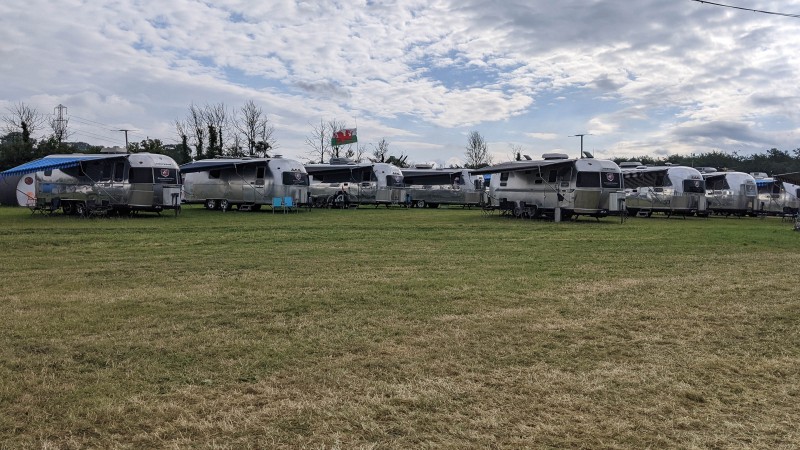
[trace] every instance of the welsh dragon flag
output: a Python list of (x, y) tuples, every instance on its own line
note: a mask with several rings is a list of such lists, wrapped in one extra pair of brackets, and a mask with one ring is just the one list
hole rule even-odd
[(352, 129), (344, 129), (334, 132), (331, 141), (331, 145), (335, 147), (348, 144), (357, 143), (357, 133), (355, 128)]

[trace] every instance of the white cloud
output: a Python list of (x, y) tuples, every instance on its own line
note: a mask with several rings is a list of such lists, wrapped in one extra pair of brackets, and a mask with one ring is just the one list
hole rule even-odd
[[(800, 54), (795, 50), (800, 42), (793, 19), (724, 9), (707, 4), (643, 0), (639, 2), (511, 2), (402, 0), (388, 3), (347, 0), (327, 3), (281, 0), (257, 3), (234, 0), (201, 3), (186, 1), (53, 2), (35, 0), (0, 4), (0, 68), (4, 75), (0, 96), (3, 106), (24, 101), (49, 114), (59, 102), (73, 115), (116, 127), (137, 129), (143, 136), (174, 140), (173, 122), (184, 117), (189, 105), (223, 102), (234, 109), (251, 99), (262, 105), (273, 121), (284, 155), (301, 156), (310, 124), (324, 118), (358, 122), (360, 135), (373, 141), (385, 137), (433, 144), (441, 162), (462, 156), (464, 143), (453, 137), (468, 129), (490, 129), (496, 142), (514, 142), (520, 135), (564, 149), (576, 147), (567, 137), (585, 129), (594, 134), (588, 144), (605, 152), (650, 151), (700, 152), (727, 146), (743, 151), (797, 147)], [(778, 4), (779, 9), (799, 10), (800, 0)], [(538, 124), (534, 133), (519, 123)]]

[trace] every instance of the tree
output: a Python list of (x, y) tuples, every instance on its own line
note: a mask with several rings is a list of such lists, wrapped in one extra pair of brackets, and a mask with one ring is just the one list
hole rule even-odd
[(330, 141), (328, 138), (327, 127), (321, 119), (319, 125), (312, 125), (312, 129), (311, 134), (306, 137), (305, 142), (306, 145), (311, 148), (310, 155), (312, 159), (312, 162), (318, 160), (320, 164), (324, 163), (325, 156), (328, 154), (330, 146)]
[(181, 164), (189, 162), (192, 160), (191, 153), (188, 142), (188, 135), (187, 131), (188, 127), (188, 124), (177, 119), (174, 123), (175, 128), (181, 143), (180, 146), (181, 146), (179, 154), (182, 161)]
[(522, 150), (522, 146), (518, 144), (511, 144), (510, 147), (511, 153), (512, 151), (513, 160), (517, 161), (521, 161), (522, 160), (522, 156), (521, 152)]
[(204, 155), (203, 151), (206, 131), (205, 122), (202, 110), (193, 104), (190, 105), (189, 114), (187, 118), (187, 128), (190, 132), (190, 136), (193, 141), (192, 145), (195, 147), (195, 160), (203, 159)]
[[(355, 153), (352, 149), (352, 144), (348, 144), (347, 148), (345, 149), (345, 153), (341, 153), (340, 146), (331, 146), (330, 154), (331, 158), (339, 158), (343, 156), (348, 157), (347, 154), (354, 155)], [(327, 129), (330, 133), (330, 137), (332, 138), (334, 133), (342, 130), (347, 128), (346, 123), (338, 121), (334, 118), (328, 122)]]
[(389, 143), (384, 136), (373, 149), (372, 156), (374, 157), (373, 162), (384, 162), (388, 154)]
[(239, 113), (234, 120), (234, 126), (243, 137), (247, 145), (247, 153), (252, 156), (268, 157), (267, 150), (275, 148), (276, 144), (274, 137), (274, 127), (270, 125), (268, 118), (261, 107), (259, 107), (250, 99), (239, 111)]
[(223, 136), (227, 134), (229, 123), (227, 109), (223, 103), (219, 103), (214, 105), (205, 105), (203, 114), (209, 129), (214, 128), (215, 139), (211, 139), (211, 133), (209, 130), (209, 150), (215, 155), (222, 155), (225, 149)]
[(219, 144), (218, 137), (219, 136), (217, 128), (213, 124), (209, 123), (208, 126), (208, 148), (206, 152), (206, 158), (213, 158), (222, 154), (221, 148)]
[(352, 158), (356, 163), (363, 161), (368, 151), (366, 145), (362, 144), (356, 144), (355, 147), (355, 153), (353, 157)]
[(21, 102), (7, 107), (8, 115), (3, 117), (6, 133), (21, 132), (20, 136), (23, 142), (29, 142), (32, 135), (45, 124), (45, 118), (35, 109)]
[(488, 150), (488, 146), (484, 139), (478, 131), (471, 131), (468, 136), (468, 142), (465, 153), (466, 161), (465, 167), (467, 168), (476, 169), (493, 164)]

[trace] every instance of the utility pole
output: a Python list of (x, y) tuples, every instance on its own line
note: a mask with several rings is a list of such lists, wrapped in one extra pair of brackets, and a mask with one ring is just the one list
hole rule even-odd
[(137, 131), (139, 130), (125, 129), (121, 129), (117, 130), (111, 130), (113, 131), (117, 131), (124, 132), (125, 134), (125, 148), (126, 152), (129, 152), (128, 133), (130, 131)]
[(584, 158), (583, 143), (583, 137), (587, 135), (592, 135), (589, 133), (586, 133), (582, 134), (578, 134), (570, 136), (568, 137), (580, 137), (580, 158)]

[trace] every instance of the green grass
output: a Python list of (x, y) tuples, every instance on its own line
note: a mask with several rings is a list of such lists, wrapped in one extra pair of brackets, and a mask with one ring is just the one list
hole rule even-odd
[(25, 209), (0, 208), (0, 284), (0, 448), (480, 448), (561, 447), (604, 448), (794, 448), (800, 445), (800, 283), (800, 234), (779, 219), (632, 219), (623, 224), (613, 218), (557, 224), (486, 216), (479, 211), (395, 209), (319, 210), (294, 214), (210, 212), (192, 206), (179, 217), (146, 215), (128, 219), (31, 216)]

